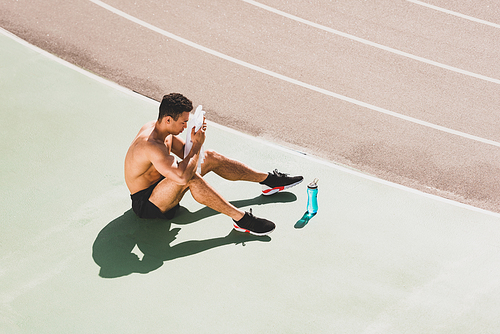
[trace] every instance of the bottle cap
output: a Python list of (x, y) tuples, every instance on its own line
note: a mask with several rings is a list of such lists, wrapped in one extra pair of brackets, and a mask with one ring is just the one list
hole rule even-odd
[(317, 183), (319, 182), (319, 179), (315, 178), (312, 182), (308, 184), (308, 188), (316, 188), (318, 187)]

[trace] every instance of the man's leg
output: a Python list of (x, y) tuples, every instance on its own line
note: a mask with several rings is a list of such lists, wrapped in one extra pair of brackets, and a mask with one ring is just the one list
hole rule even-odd
[(224, 214), (236, 220), (240, 220), (244, 215), (244, 212), (235, 207), (226, 200), (198, 174), (195, 174), (192, 179), (188, 182), (187, 186), (178, 185), (170, 181), (166, 178), (157, 185), (150, 196), (149, 201), (156, 205), (163, 213), (169, 210), (179, 203), (186, 192), (189, 188), (194, 199), (198, 202), (216, 211)]
[[(230, 217), (234, 220), (234, 228), (239, 231), (248, 232), (255, 235), (265, 235), (271, 232), (275, 229), (275, 224), (265, 219), (255, 217), (251, 213), (246, 213), (235, 207), (225, 199), (203, 179), (202, 175), (204, 175), (211, 171), (228, 180), (235, 181), (239, 180), (243, 181), (258, 182), (268, 181), (271, 176), (277, 177), (277, 174), (266, 173), (257, 171), (238, 161), (226, 157), (211, 150), (205, 151), (205, 159), (202, 165), (201, 171), (201, 175), (196, 173), (186, 186), (180, 186), (173, 184), (166, 179), (160, 182), (151, 195), (150, 201), (158, 207), (164, 212), (172, 208), (179, 203), (187, 190), (189, 189), (194, 199), (198, 202), (216, 211), (224, 214)], [(281, 191), (285, 187), (280, 187)]]
[(198, 174), (194, 174), (196, 175), (188, 182), (189, 189), (193, 197), (197, 202), (206, 206), (216, 211), (224, 214), (230, 217), (236, 221), (240, 220), (244, 216), (244, 212), (240, 210), (234, 206), (225, 199), (209, 184)]
[(205, 151), (205, 159), (202, 165), (202, 176), (211, 171), (228, 180), (235, 181), (240, 180), (244, 181), (259, 182), (262, 186), (262, 195), (271, 195), (300, 184), (303, 180), (303, 176), (288, 176), (288, 174), (282, 173), (275, 169), (272, 173), (266, 173), (257, 171), (238, 161), (231, 159), (211, 150)]
[(201, 174), (204, 175), (211, 171), (224, 178), (231, 181), (235, 181), (242, 180), (240, 181), (261, 182), (267, 179), (268, 173), (257, 171), (238, 161), (226, 157), (212, 150), (207, 150), (205, 153), (205, 159), (202, 165)]
[(255, 217), (251, 213), (246, 213), (235, 207), (225, 199), (203, 179), (200, 175), (196, 173), (186, 186), (179, 186), (174, 184), (166, 179), (162, 180), (155, 188), (149, 200), (164, 212), (172, 208), (179, 203), (186, 191), (189, 189), (193, 197), (196, 201), (232, 218), (234, 222), (234, 228), (239, 231), (246, 232), (260, 236), (270, 234), (275, 228), (275, 224), (265, 219)]
[(184, 195), (187, 190), (187, 186), (179, 185), (171, 181), (167, 178), (164, 178), (154, 189), (149, 198), (149, 201), (159, 208), (162, 212), (166, 212), (176, 206), (180, 201)]

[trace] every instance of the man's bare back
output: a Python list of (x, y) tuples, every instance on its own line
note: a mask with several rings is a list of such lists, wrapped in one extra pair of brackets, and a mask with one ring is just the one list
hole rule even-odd
[(133, 141), (127, 153), (125, 160), (125, 180), (131, 194), (147, 188), (162, 178), (162, 176), (154, 166), (148, 154), (151, 149), (151, 146), (164, 146), (159, 148), (166, 153), (170, 158), (172, 168), (177, 166), (175, 158), (171, 155), (172, 135), (167, 136), (164, 142), (162, 142), (153, 136), (152, 133), (155, 127), (155, 122), (153, 121), (143, 126), (136, 137)]

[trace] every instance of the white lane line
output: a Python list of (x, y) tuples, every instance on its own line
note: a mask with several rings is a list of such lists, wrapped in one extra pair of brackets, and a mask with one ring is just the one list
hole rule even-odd
[(469, 20), (475, 22), (487, 25), (492, 27), (499, 28), (500, 28), (500, 24), (498, 24), (487, 21), (473, 17), (449, 10), (436, 6), (419, 1), (415, 0), (405, 0), (412, 3), (430, 8), (444, 13), (452, 15)]
[[(462, 208), (500, 218), (500, 213), (498, 213), (476, 207), (427, 193), (405, 186), (382, 179), (351, 169), (333, 163), (307, 154), (300, 153), (296, 151), (244, 133), (240, 131), (232, 129), (220, 124), (211, 121), (207, 121), (210, 125), (229, 133), (243, 137), (247, 139), (256, 141), (271, 147), (311, 161), (320, 164), (375, 182), (439, 201), (451, 204)], [(159, 102), (146, 97), (138, 93), (121, 86), (113, 82), (98, 76), (49, 53), (42, 49), (29, 43), (15, 35), (0, 27), (0, 33), (8, 37), (24, 46), (41, 54), (49, 59), (69, 68), (98, 82), (106, 85), (121, 92), (139, 99), (145, 102), (149, 103), (153, 106), (158, 107)]]
[(472, 72), (468, 71), (444, 64), (408, 53), (357, 37), (307, 20), (301, 18), (255, 1), (251, 0), (241, 0), (247, 3), (261, 8), (268, 11), (304, 24), (329, 32), (373, 47), (405, 57), (438, 67), (458, 73), (490, 82), (500, 84), (500, 80)]
[[(132, 91), (116, 83), (99, 76), (88, 71), (71, 63), (48, 52), (22, 39), (16, 35), (0, 27), (0, 33), (16, 41), (20, 44), (33, 50), (41, 54), (51, 60), (61, 64), (79, 73), (86, 75), (94, 80), (107, 85), (117, 90), (127, 93)], [(138, 94), (140, 96), (145, 100), (151, 100), (143, 95)]]
[(165, 36), (182, 43), (220, 58), (273, 77), (311, 90), (332, 97), (375, 111), (424, 126), (472, 140), (498, 147), (500, 147), (500, 143), (495, 141), (472, 135), (445, 127), (404, 115), (379, 107), (351, 98), (326, 90), (274, 72), (232, 57), (221, 53), (198, 44), (161, 29), (146, 22), (134, 17), (98, 0), (89, 0), (97, 5), (133, 22)]

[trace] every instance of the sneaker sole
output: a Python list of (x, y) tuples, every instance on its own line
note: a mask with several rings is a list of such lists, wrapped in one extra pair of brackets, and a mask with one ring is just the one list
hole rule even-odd
[(288, 189), (301, 183), (304, 180), (301, 180), (297, 182), (296, 183), (285, 186), (283, 186), (271, 188), (267, 186), (263, 185), (262, 194), (266, 196), (271, 195), (284, 190), (287, 189)]
[(248, 230), (240, 227), (235, 224), (233, 224), (233, 228), (237, 231), (245, 233), (249, 233), (256, 236), (264, 236), (269, 234), (274, 231), (274, 229), (270, 231), (262, 233), (259, 233)]

